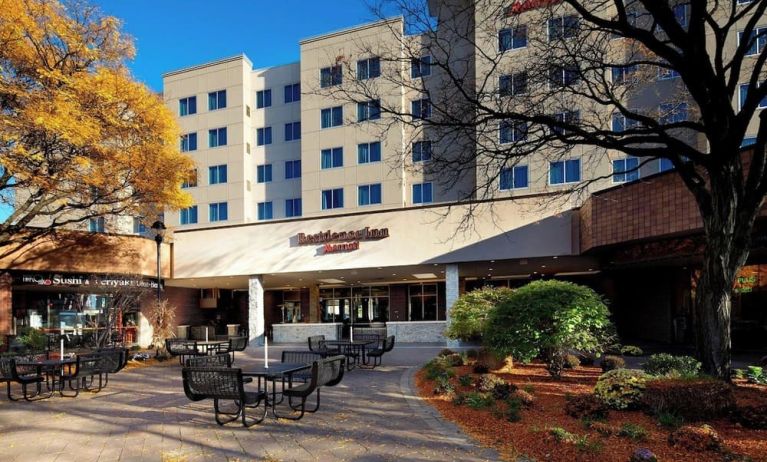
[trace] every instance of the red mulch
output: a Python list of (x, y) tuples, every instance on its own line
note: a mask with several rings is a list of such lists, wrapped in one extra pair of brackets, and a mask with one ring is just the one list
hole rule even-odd
[[(606, 437), (584, 426), (582, 422), (565, 414), (565, 394), (590, 394), (601, 372), (597, 367), (579, 367), (573, 370), (566, 370), (561, 381), (551, 378), (542, 364), (516, 365), (513, 369), (495, 373), (522, 389), (527, 385), (532, 386), (535, 402), (532, 407), (523, 409), (521, 421), (513, 423), (493, 415), (490, 410), (476, 410), (464, 405), (456, 406), (446, 397), (433, 395), (434, 383), (426, 379), (422, 370), (416, 375), (416, 383), (420, 396), (437, 409), (445, 418), (458, 424), (464, 431), (483, 444), (499, 451), (504, 460), (514, 460), (517, 455), (526, 455), (540, 461), (584, 461), (627, 462), (635, 449), (647, 446), (662, 461), (696, 462), (723, 461), (723, 455), (719, 453), (689, 453), (668, 445), (669, 430), (660, 426), (654, 418), (639, 411), (611, 411), (606, 423), (619, 428), (624, 423), (640, 424), (647, 432), (647, 439), (639, 442), (615, 435)], [(767, 461), (767, 430), (750, 430), (728, 420), (715, 420), (708, 422), (724, 440), (725, 446), (731, 452), (748, 456), (755, 461)], [(601, 442), (601, 449), (579, 449), (575, 444), (557, 441), (547, 432), (550, 427), (561, 427), (576, 435), (587, 435), (590, 442)], [(736, 391), (737, 402), (767, 401), (767, 389), (739, 382)], [(460, 387), (456, 377), (473, 372), (470, 366), (455, 367), (456, 378), (452, 379), (457, 391), (470, 392), (472, 387)]]

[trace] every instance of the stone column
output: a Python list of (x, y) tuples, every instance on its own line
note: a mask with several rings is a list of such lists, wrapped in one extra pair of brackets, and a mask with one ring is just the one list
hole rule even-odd
[(264, 292), (262, 277), (259, 275), (253, 275), (249, 277), (248, 305), (249, 347), (260, 346), (264, 344), (265, 327)]
[(13, 326), (12, 325), (13, 316), (12, 309), (12, 278), (9, 273), (0, 274), (0, 339), (5, 342), (6, 336), (11, 334)]
[[(446, 294), (446, 317), (447, 325), (449, 325), (451, 321), (451, 309), (458, 298), (460, 294), (460, 289), (459, 268), (457, 264), (450, 264), (445, 266)], [(460, 346), (460, 342), (452, 339), (447, 339), (447, 347), (456, 347)]]

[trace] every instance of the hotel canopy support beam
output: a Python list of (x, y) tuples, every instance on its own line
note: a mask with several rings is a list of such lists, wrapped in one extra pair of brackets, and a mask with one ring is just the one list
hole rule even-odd
[[(449, 264), (445, 266), (446, 302), (446, 324), (449, 325), (451, 321), (451, 310), (460, 295), (460, 289), (459, 268), (458, 264)], [(452, 348), (461, 346), (461, 342), (457, 340), (447, 339), (447, 346)]]
[(263, 280), (261, 275), (253, 275), (249, 277), (248, 292), (248, 342), (250, 347), (260, 346), (264, 346), (265, 330), (264, 288), (263, 285)]

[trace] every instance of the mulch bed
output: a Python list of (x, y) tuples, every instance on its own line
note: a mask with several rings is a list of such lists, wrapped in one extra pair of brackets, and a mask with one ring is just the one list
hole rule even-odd
[[(702, 462), (745, 459), (725, 459), (723, 453), (707, 452), (690, 452), (670, 446), (668, 442), (670, 430), (660, 426), (654, 418), (640, 411), (611, 411), (605, 423), (617, 427), (625, 423), (640, 425), (648, 432), (643, 442), (619, 436), (603, 436), (564, 413), (566, 394), (591, 394), (601, 370), (596, 367), (580, 367), (565, 372), (561, 381), (551, 378), (542, 364), (534, 364), (516, 365), (512, 370), (493, 371), (499, 376), (523, 389), (531, 390), (536, 400), (532, 406), (522, 410), (520, 422), (511, 422), (495, 415), (488, 409), (473, 409), (465, 405), (456, 405), (446, 396), (433, 394), (435, 383), (426, 379), (423, 370), (416, 375), (416, 383), (420, 396), (437, 409), (446, 419), (455, 423), (482, 444), (498, 450), (504, 459), (513, 461), (521, 454), (539, 461), (584, 461), (627, 462), (636, 448), (648, 448), (658, 456), (659, 461)], [(748, 456), (755, 461), (767, 461), (767, 430), (750, 430), (728, 420), (707, 421), (721, 436), (728, 451), (735, 454)], [(739, 383), (735, 392), (738, 402), (767, 402), (766, 388)], [(586, 435), (591, 445), (585, 448), (571, 443), (557, 441), (548, 431), (551, 427), (561, 427), (576, 435)], [(456, 377), (473, 372), (470, 366), (455, 367)], [(473, 391), (473, 387), (461, 387), (454, 378), (457, 393)]]

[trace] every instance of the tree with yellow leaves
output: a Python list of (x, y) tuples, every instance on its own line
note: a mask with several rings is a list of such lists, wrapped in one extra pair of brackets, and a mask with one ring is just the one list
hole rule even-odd
[(13, 212), (0, 224), (0, 247), (30, 239), (63, 226), (72, 226), (95, 217), (118, 215), (150, 216), (165, 208), (176, 209), (189, 205), (190, 198), (179, 187), (193, 168), (193, 161), (179, 152), (179, 132), (173, 117), (159, 96), (131, 78), (124, 63), (135, 55), (132, 40), (121, 34), (119, 20), (102, 16), (96, 8), (82, 3), (61, 3), (56, 0), (0, 0), (0, 202), (10, 203)]

